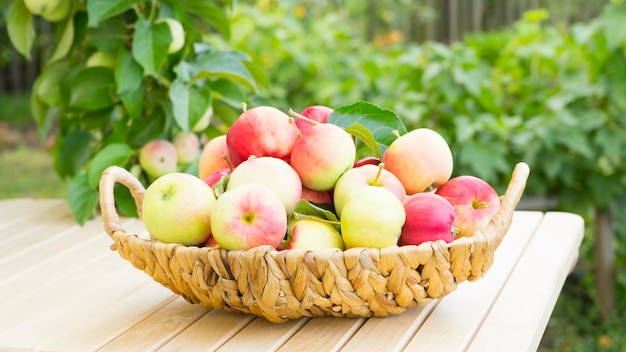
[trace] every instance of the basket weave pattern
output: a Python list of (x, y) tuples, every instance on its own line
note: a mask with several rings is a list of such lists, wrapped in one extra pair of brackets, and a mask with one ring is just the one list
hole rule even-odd
[(454, 291), (458, 283), (480, 279), (493, 263), (494, 253), (510, 226), (514, 210), (522, 195), (529, 173), (528, 165), (520, 163), (515, 168), (505, 194), (500, 197), (501, 207), (485, 229), (469, 237), (461, 237), (449, 244), (440, 241), (424, 243), (418, 246), (394, 246), (382, 249), (365, 248), (314, 250), (277, 250), (269, 246), (262, 246), (243, 251), (230, 251), (216, 248), (185, 246), (140, 238), (122, 229), (115, 206), (113, 187), (117, 181), (130, 189), (140, 214), (144, 190), (141, 183), (123, 168), (113, 166), (103, 172), (100, 182), (100, 203), (105, 230), (115, 243), (110, 247), (135, 266), (189, 302), (207, 307), (261, 316), (272, 322), (282, 322), (306, 316), (362, 317), (395, 315), (413, 307), (427, 304)]

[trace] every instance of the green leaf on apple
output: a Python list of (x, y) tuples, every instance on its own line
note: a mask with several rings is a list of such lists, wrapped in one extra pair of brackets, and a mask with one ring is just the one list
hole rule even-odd
[(382, 154), (381, 152), (381, 148), (375, 138), (371, 131), (367, 129), (364, 125), (357, 123), (353, 123), (353, 124), (343, 129), (351, 135), (356, 137), (369, 147), (377, 158), (380, 159)]
[(73, 17), (70, 17), (64, 21), (65, 27), (59, 41), (52, 56), (49, 60), (49, 62), (55, 61), (66, 56), (69, 52), (72, 46), (74, 39), (75, 32), (74, 27), (74, 21)]
[(99, 191), (89, 186), (87, 179), (87, 175), (84, 171), (75, 175), (70, 181), (68, 185), (67, 197), (69, 206), (75, 213), (75, 219), (81, 226), (88, 220), (92, 219), (95, 215), (98, 203), (99, 203)]
[(102, 172), (108, 167), (114, 165), (124, 167), (125, 165), (130, 159), (135, 152), (131, 147), (123, 143), (115, 143), (106, 146), (97, 153), (96, 153), (88, 167), (87, 176), (88, 185), (93, 188), (97, 188)]
[(295, 206), (291, 215), (297, 218), (297, 217), (302, 215), (307, 216), (311, 216), (316, 217), (333, 222), (338, 222), (339, 220), (335, 213), (332, 211), (324, 208), (320, 206), (314, 204), (306, 200), (300, 200)]
[[(369, 146), (373, 144), (370, 138), (369, 134), (363, 132), (362, 128), (354, 126), (356, 124), (361, 125), (371, 133), (380, 150), (380, 156), (386, 149), (396, 138), (395, 131), (401, 135), (407, 132), (406, 126), (394, 112), (390, 110), (383, 109), (369, 102), (363, 101), (359, 101), (353, 104), (335, 108), (329, 117), (328, 122), (335, 124), (346, 129), (350, 133), (351, 129), (356, 134), (355, 137), (360, 138), (364, 138), (363, 142)], [(376, 147), (372, 151), (377, 154)]]
[(143, 71), (141, 67), (134, 59), (131, 52), (124, 49), (119, 53), (116, 64), (114, 75), (117, 88), (117, 92), (119, 95), (128, 91), (133, 91), (141, 88), (143, 77)]

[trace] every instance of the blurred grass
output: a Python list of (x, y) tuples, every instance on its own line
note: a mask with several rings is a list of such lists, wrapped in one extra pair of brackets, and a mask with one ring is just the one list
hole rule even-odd
[(38, 198), (64, 198), (67, 187), (66, 183), (57, 176), (52, 164), (52, 157), (49, 151), (36, 140), (36, 126), (30, 114), (30, 102), (27, 94), (9, 96), (0, 94), (0, 199), (21, 197)]

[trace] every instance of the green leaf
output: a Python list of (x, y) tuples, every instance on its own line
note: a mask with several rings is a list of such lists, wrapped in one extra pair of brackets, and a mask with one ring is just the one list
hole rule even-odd
[(95, 28), (89, 28), (86, 34), (85, 39), (86, 43), (98, 49), (99, 51), (113, 53), (117, 52), (124, 47), (128, 36), (126, 24), (122, 16), (117, 16), (102, 22)]
[(185, 84), (182, 80), (176, 79), (170, 87), (169, 95), (173, 110), (174, 117), (177, 124), (183, 131), (189, 131), (200, 119), (212, 102), (211, 97), (210, 89), (206, 88), (201, 90), (195, 87)]
[(144, 69), (147, 73), (153, 76), (158, 77), (161, 69), (167, 57), (167, 51), (172, 38), (168, 25), (164, 22), (154, 24), (140, 17), (135, 24), (135, 31), (132, 44), (132, 54), (135, 59)]
[(38, 78), (33, 91), (41, 101), (51, 106), (62, 107), (66, 107), (67, 98), (65, 98), (63, 94), (64, 90), (60, 88), (63, 86), (63, 82), (67, 77), (72, 64), (67, 61), (55, 61), (44, 68)]
[(93, 188), (97, 188), (102, 173), (107, 167), (115, 165), (122, 167), (128, 162), (135, 152), (131, 147), (126, 144), (120, 143), (115, 143), (106, 146), (97, 153), (92, 159), (87, 171), (87, 177), (88, 185)]
[(114, 187), (114, 197), (118, 212), (120, 216), (133, 217), (137, 218), (138, 214), (136, 204), (134, 199), (129, 189), (120, 183), (116, 183)]
[(143, 78), (143, 72), (141, 66), (135, 61), (131, 52), (127, 50), (122, 50), (118, 56), (115, 69), (115, 80), (117, 87), (117, 93), (120, 94), (131, 91), (134, 91), (140, 88)]
[(331, 210), (325, 209), (310, 202), (306, 200), (300, 200), (295, 206), (292, 212), (303, 215), (312, 216), (331, 221), (339, 221), (339, 220), (335, 213)]
[(18, 52), (30, 60), (30, 51), (36, 35), (33, 20), (33, 16), (29, 10), (26, 7), (23, 0), (14, 0), (10, 5), (6, 13), (7, 25), (7, 29), (10, 41)]
[(194, 79), (211, 78), (228, 78), (246, 85), (252, 89), (256, 90), (257, 88), (254, 78), (242, 60), (242, 57), (239, 53), (231, 51), (213, 51), (200, 57), (197, 62)]
[(69, 104), (70, 106), (89, 110), (97, 110), (102, 109), (114, 104), (115, 100), (115, 83), (113, 71), (111, 69), (103, 67), (87, 67), (79, 72), (72, 80)]
[(220, 32), (226, 39), (230, 38), (230, 25), (227, 14), (221, 7), (214, 3), (204, 0), (187, 0), (184, 4), (188, 12), (194, 14), (198, 15)]
[(74, 39), (74, 21), (72, 16), (65, 21), (65, 27), (54, 52), (52, 56), (49, 60), (50, 63), (64, 57), (68, 54), (72, 46)]
[(130, 147), (139, 148), (146, 143), (161, 136), (166, 129), (166, 120), (165, 115), (162, 109), (155, 109), (151, 115), (143, 116), (133, 119), (130, 126), (126, 140)]
[(209, 83), (214, 97), (219, 100), (237, 109), (241, 108), (241, 104), (245, 102), (245, 98), (244, 94), (239, 86), (233, 82), (229, 80), (225, 79), (218, 79)]
[(376, 142), (378, 142), (382, 153), (396, 138), (393, 131), (397, 131), (401, 135), (407, 132), (405, 125), (393, 111), (383, 109), (369, 102), (364, 101), (360, 101), (353, 104), (336, 108), (331, 114), (328, 121), (341, 127), (347, 128), (355, 124), (361, 125), (371, 132)]
[(356, 123), (344, 128), (345, 131), (361, 140), (374, 154), (374, 156), (380, 159), (382, 155), (381, 148), (376, 141), (372, 132), (362, 125), (357, 123)]
[(68, 185), (67, 197), (70, 208), (75, 212), (75, 220), (82, 226), (86, 221), (94, 218), (96, 213), (97, 207), (99, 203), (99, 193), (97, 189), (90, 187), (87, 181), (87, 176), (85, 172), (81, 172), (72, 178)]
[(57, 171), (61, 177), (75, 175), (80, 171), (91, 156), (91, 150), (90, 146), (91, 140), (91, 136), (85, 130), (75, 130), (71, 132), (61, 140), (61, 144), (57, 156)]
[(140, 87), (132, 91), (127, 91), (119, 95), (121, 101), (129, 116), (133, 119), (138, 118), (141, 114), (143, 110), (145, 103), (145, 93), (143, 88)]
[(89, 27), (98, 27), (99, 22), (117, 15), (128, 10), (135, 4), (142, 2), (144, 0), (89, 0), (87, 3), (87, 11), (89, 19)]

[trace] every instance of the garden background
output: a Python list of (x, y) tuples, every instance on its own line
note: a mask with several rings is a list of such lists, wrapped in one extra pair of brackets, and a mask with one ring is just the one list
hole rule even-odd
[[(502, 192), (513, 164), (522, 159), (530, 164), (532, 172), (521, 208), (572, 211), (585, 217), (587, 228), (578, 264), (567, 280), (541, 344), (542, 351), (623, 351), (626, 347), (623, 321), (626, 311), (626, 218), (622, 215), (626, 200), (626, 9), (622, 1), (540, 0), (349, 1), (283, 0), (214, 1), (74, 1), (70, 19), (52, 23), (24, 13), (23, 0), (0, 0), (0, 199), (15, 197), (64, 197), (78, 209), (78, 222), (93, 215), (94, 204), (82, 200), (98, 196), (88, 177), (108, 163), (122, 160), (130, 169), (136, 162), (136, 151), (144, 141), (195, 125), (210, 104), (213, 114), (209, 128), (197, 132), (209, 138), (221, 133), (237, 116), (243, 101), (252, 106), (268, 103), (285, 111), (317, 104), (335, 107), (365, 100), (397, 113), (408, 127), (426, 126), (441, 132), (454, 150), (455, 174), (467, 173), (482, 177)], [(187, 32), (187, 44), (181, 55), (160, 58), (157, 48), (168, 40), (141, 26), (142, 15), (179, 17)], [(114, 54), (118, 62), (126, 62), (126, 81), (109, 69), (83, 69), (88, 58), (96, 51)], [(153, 55), (149, 57), (128, 51), (128, 22), (133, 22), (134, 37)], [(152, 72), (131, 82), (136, 67)], [(183, 97), (186, 109), (173, 108), (171, 101)], [(72, 78), (75, 86), (62, 80)]]

